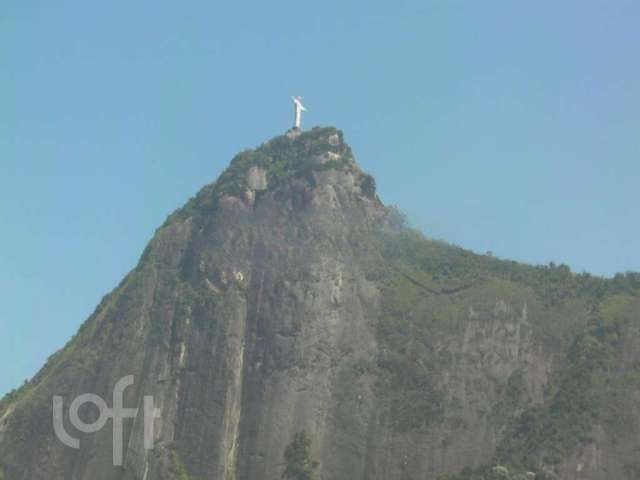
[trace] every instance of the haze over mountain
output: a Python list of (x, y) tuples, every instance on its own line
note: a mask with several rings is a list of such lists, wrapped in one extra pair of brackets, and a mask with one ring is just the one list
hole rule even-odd
[[(628, 273), (609, 280), (572, 272), (565, 266), (534, 267), (479, 254), (428, 238), (406, 226), (402, 215), (378, 199), (375, 179), (361, 170), (340, 130), (330, 127), (291, 132), (237, 155), (223, 174), (167, 219), (157, 231), (136, 266), (100, 304), (78, 332), (29, 383), (0, 401), (0, 477), (4, 480), (192, 480), (199, 479), (278, 480), (293, 460), (284, 461), (286, 447), (309, 440), (308, 464), (317, 478), (326, 480), (489, 479), (635, 479), (640, 472), (640, 275)], [(114, 468), (111, 427), (94, 434), (80, 434), (68, 423), (69, 403), (87, 391), (109, 399), (117, 381), (132, 374), (136, 383), (125, 391), (125, 406), (144, 408), (144, 397), (152, 395), (161, 415), (155, 422), (154, 450), (143, 449), (144, 424), (138, 420), (125, 423), (124, 466)], [(64, 445), (55, 437), (52, 421), (52, 396), (64, 398), (66, 428), (82, 441), (78, 451)]]

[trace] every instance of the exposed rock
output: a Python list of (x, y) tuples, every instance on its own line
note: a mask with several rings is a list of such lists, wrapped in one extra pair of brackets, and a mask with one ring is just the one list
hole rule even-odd
[(301, 129), (294, 127), (292, 128), (286, 132), (286, 136), (291, 139), (297, 138), (302, 133)]
[(337, 133), (333, 133), (335, 134), (331, 134), (328, 138), (328, 143), (333, 146), (336, 146), (342, 143), (340, 137)]
[[(640, 386), (636, 380), (640, 363), (640, 283), (632, 275), (612, 281), (576, 276), (558, 268), (530, 267), (506, 262), (429, 240), (389, 222), (393, 215), (375, 196), (375, 181), (362, 189), (364, 175), (335, 128), (290, 132), (254, 150), (239, 154), (217, 182), (206, 187), (158, 230), (135, 269), (105, 298), (69, 344), (21, 391), (0, 403), (0, 472), (6, 480), (171, 480), (175, 479), (280, 480), (283, 452), (297, 431), (305, 430), (312, 440), (311, 457), (318, 461), (317, 479), (348, 480), (381, 480), (432, 479), (468, 468), (532, 478), (516, 461), (526, 449), (534, 466), (560, 478), (594, 480), (636, 478), (640, 468)], [(142, 408), (144, 395), (151, 395), (162, 416), (155, 423), (155, 449), (143, 449), (143, 420), (125, 421), (125, 466), (113, 466), (111, 424), (94, 435), (81, 435), (68, 425), (69, 432), (82, 440), (80, 450), (69, 449), (56, 439), (51, 422), (53, 394), (64, 396), (66, 408), (79, 394), (89, 392), (110, 399), (114, 384), (125, 375), (134, 375), (135, 384), (125, 392), (125, 406)], [(537, 438), (535, 424), (556, 432), (564, 415), (580, 434)], [(593, 398), (597, 415), (586, 412), (579, 398)], [(550, 453), (564, 452), (552, 465)]]
[(253, 166), (248, 170), (247, 177), (247, 183), (250, 189), (255, 190), (266, 190), (268, 186), (267, 181), (267, 174), (264, 169), (259, 167)]

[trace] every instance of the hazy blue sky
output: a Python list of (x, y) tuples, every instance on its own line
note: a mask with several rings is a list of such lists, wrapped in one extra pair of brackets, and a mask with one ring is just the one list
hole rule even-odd
[(20, 383), (68, 340), (104, 295), (132, 268), (158, 225), (204, 184), (214, 180), (236, 152), (282, 133), (292, 124), (290, 94), (302, 95), (309, 109), (302, 126), (335, 125), (343, 129), (362, 167), (376, 176), (383, 201), (400, 206), (425, 233), (477, 251), (534, 263), (565, 262), (576, 270), (608, 275), (625, 270), (640, 270), (640, 224), (638, 220), (640, 165), (640, 2), (631, 0), (459, 1), (277, 1), (273, 2), (25, 0), (3, 0), (0, 15), (0, 394)]

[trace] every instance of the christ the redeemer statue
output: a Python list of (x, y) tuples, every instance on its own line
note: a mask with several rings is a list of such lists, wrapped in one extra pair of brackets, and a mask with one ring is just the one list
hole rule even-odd
[(302, 102), (302, 97), (298, 96), (291, 96), (294, 103), (295, 115), (294, 124), (294, 128), (299, 130), (301, 127), (301, 117), (302, 111), (306, 111), (306, 108), (302, 105), (301, 100)]

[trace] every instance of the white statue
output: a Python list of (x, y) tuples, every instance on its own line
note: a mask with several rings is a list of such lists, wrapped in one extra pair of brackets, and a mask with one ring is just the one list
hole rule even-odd
[(292, 101), (293, 99), (295, 112), (294, 128), (299, 130), (301, 127), (301, 117), (302, 111), (306, 111), (306, 108), (302, 104), (302, 97), (298, 96), (292, 96)]

